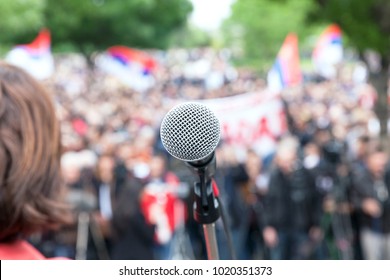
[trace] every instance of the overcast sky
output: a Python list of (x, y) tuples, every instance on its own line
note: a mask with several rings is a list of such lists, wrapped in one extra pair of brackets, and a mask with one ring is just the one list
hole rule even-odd
[(200, 28), (211, 31), (217, 29), (223, 20), (223, 19), (227, 18), (230, 14), (230, 5), (236, 0), (190, 0), (193, 4), (194, 8), (190, 20), (192, 23)]

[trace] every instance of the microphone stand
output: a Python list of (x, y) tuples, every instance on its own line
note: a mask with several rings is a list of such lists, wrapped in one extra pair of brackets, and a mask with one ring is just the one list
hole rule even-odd
[(199, 179), (194, 185), (195, 200), (194, 203), (194, 218), (198, 223), (203, 225), (203, 228), (206, 246), (207, 254), (209, 260), (218, 260), (219, 258), (215, 227), (215, 223), (218, 219), (220, 217), (219, 204), (213, 193), (212, 181), (216, 168), (216, 162), (214, 152), (205, 164), (204, 161), (198, 162), (187, 162)]

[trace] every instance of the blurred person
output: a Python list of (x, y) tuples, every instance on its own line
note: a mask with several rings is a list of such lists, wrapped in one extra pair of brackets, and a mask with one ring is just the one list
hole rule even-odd
[(79, 214), (82, 212), (89, 212), (95, 207), (96, 201), (91, 189), (88, 191), (84, 188), (85, 186), (82, 176), (82, 167), (80, 164), (80, 158), (77, 152), (67, 152), (62, 155), (61, 160), (61, 171), (66, 189), (66, 199), (72, 210), (72, 221), (54, 234), (55, 247), (53, 252), (54, 256), (61, 255), (71, 258), (76, 258), (77, 238), (79, 224), (78, 223)]
[(66, 190), (65, 197), (71, 211), (71, 217), (70, 222), (57, 231), (47, 231), (41, 237), (39, 241), (37, 238), (33, 244), (37, 246), (49, 256), (65, 256), (74, 259), (85, 259), (89, 256), (88, 245), (84, 240), (88, 241), (89, 233), (88, 227), (81, 218), (95, 209), (97, 202), (96, 198), (90, 184), (91, 176), (91, 171), (96, 161), (95, 153), (87, 150), (79, 152), (66, 152), (61, 157), (61, 172), (64, 185)]
[[(217, 161), (217, 165), (216, 172), (214, 178), (215, 182), (220, 190), (220, 199), (225, 211), (226, 221), (228, 230), (231, 230), (233, 222), (232, 210), (230, 206), (233, 200), (232, 194), (233, 184), (231, 176), (231, 170), (232, 166), (236, 164), (236, 160), (234, 154), (234, 150), (227, 144), (221, 141), (217, 147), (215, 151), (215, 156), (218, 160)], [(216, 233), (218, 244), (219, 252), (219, 256), (221, 260), (231, 259), (232, 257), (229, 251), (229, 246), (226, 234), (223, 230), (223, 224), (218, 222), (216, 224)], [(202, 244), (203, 242), (203, 237), (200, 232), (198, 240), (199, 239)], [(239, 244), (232, 241), (234, 247)], [(235, 253), (237, 253), (237, 248), (235, 248)], [(197, 228), (200, 225), (196, 224)], [(203, 243), (201, 248), (204, 248)]]
[(335, 259), (349, 259), (353, 258), (353, 250), (352, 245), (354, 237), (352, 222), (353, 211), (350, 199), (352, 184), (350, 166), (347, 160), (347, 146), (344, 138), (337, 138), (335, 129), (337, 125), (327, 127), (319, 128), (316, 134), (315, 139), (321, 150), (321, 154), (323, 159), (323, 165), (321, 179), (325, 179), (322, 185), (328, 185), (328, 191), (322, 191), (323, 198), (324, 218), (328, 217), (327, 223), (328, 233), (330, 237), (332, 245), (329, 254)]
[(156, 140), (155, 135), (155, 131), (151, 127), (147, 126), (143, 126), (138, 128), (137, 134), (132, 142), (133, 144), (133, 157), (132, 170), (135, 176), (140, 179), (146, 180), (150, 174), (150, 164), (152, 160), (153, 156), (154, 148)]
[(116, 150), (115, 152), (115, 156), (120, 164), (122, 164), (127, 170), (130, 174), (133, 170), (135, 162), (134, 158), (136, 153), (135, 148), (131, 140), (126, 140), (128, 141), (124, 141), (118, 145)]
[(248, 218), (245, 230), (246, 231), (246, 235), (242, 241), (246, 250), (246, 258), (253, 259), (264, 259), (267, 254), (265, 251), (262, 237), (263, 223), (264, 197), (266, 196), (268, 189), (268, 183), (269, 177), (263, 170), (263, 165), (261, 157), (254, 151), (248, 148), (244, 165), (244, 171), (246, 174), (247, 178), (241, 187), (240, 191), (248, 209)]
[[(351, 244), (353, 240), (351, 224), (351, 206), (349, 200), (349, 191), (350, 187), (349, 172), (346, 165), (341, 161), (342, 155), (334, 155), (333, 157), (325, 156), (320, 147), (315, 142), (310, 142), (304, 148), (304, 158), (303, 163), (312, 177), (315, 185), (315, 189), (320, 198), (321, 210), (321, 226), (324, 236), (324, 240), (318, 245), (315, 257), (321, 259), (349, 259), (353, 258), (352, 249)], [(340, 161), (334, 161), (334, 159), (340, 159)]]
[[(354, 188), (353, 186), (354, 180), (354, 174), (366, 171), (366, 164), (368, 155), (369, 157), (370, 147), (372, 144), (372, 139), (367, 135), (363, 134), (356, 139), (351, 144), (350, 152), (348, 160), (350, 177), (351, 179), (351, 193)], [(360, 213), (354, 209), (352, 209), (351, 218), (351, 222), (354, 236), (353, 243), (355, 259), (363, 259), (363, 254), (360, 239), (361, 239), (360, 230), (361, 230), (360, 226), (359, 217)], [(350, 200), (352, 199), (350, 196)]]
[(57, 228), (62, 224), (68, 222), (68, 207), (64, 201), (63, 190), (60, 173), (60, 160), (61, 150), (59, 126), (52, 101), (48, 93), (41, 85), (22, 69), (0, 62), (0, 159), (0, 210), (0, 259), (44, 259), (46, 258), (25, 240), (33, 233)]
[(351, 166), (355, 169), (361, 169), (365, 168), (365, 167), (370, 145), (370, 137), (367, 135), (362, 135), (356, 139), (355, 140), (351, 145), (352, 145), (351, 150), (351, 154), (349, 159)]
[(297, 139), (288, 137), (281, 140), (278, 145), (275, 157), (275, 166), (271, 172), (267, 194), (265, 198), (264, 209), (264, 223), (263, 236), (265, 243), (270, 250), (270, 255), (271, 259), (309, 259), (312, 252), (313, 243), (317, 243), (321, 238), (321, 231), (319, 227), (320, 211), (321, 204), (313, 183), (307, 171), (298, 160), (297, 154), (299, 145)]
[(151, 260), (155, 259), (154, 248), (155, 225), (160, 214), (159, 210), (153, 210), (147, 218), (142, 210), (141, 201), (143, 194), (144, 188), (140, 181), (131, 179), (122, 190), (119, 197), (117, 197), (113, 212), (111, 223), (111, 259), (116, 260)]
[(390, 190), (390, 171), (388, 163), (388, 155), (379, 147), (375, 147), (369, 153), (365, 161), (366, 165), (363, 169), (359, 169), (354, 173), (353, 196), (353, 201), (359, 215), (360, 236), (364, 259), (371, 260), (390, 259), (390, 200), (389, 196)]
[[(250, 259), (251, 253), (248, 249), (247, 242), (250, 219), (250, 208), (246, 200), (248, 192), (245, 186), (249, 179), (244, 163), (239, 162), (235, 149), (230, 145), (226, 143), (222, 143), (216, 150), (217, 162), (218, 166), (215, 179), (221, 191), (222, 200), (225, 204), (228, 226), (231, 231), (233, 246), (237, 259)], [(220, 251), (222, 259), (228, 259), (231, 257), (227, 249), (227, 240), (225, 240), (225, 236), (220, 229), (220, 227), (217, 227), (218, 240), (221, 248)]]
[(91, 243), (96, 254), (89, 257), (91, 258), (110, 258), (110, 254), (112, 245), (111, 236), (111, 222), (113, 217), (116, 200), (118, 199), (129, 180), (130, 176), (123, 162), (119, 161), (112, 154), (102, 154), (98, 159), (95, 171), (91, 181), (97, 201), (97, 207), (92, 213), (91, 226), (95, 226), (91, 229), (92, 237), (94, 242)]
[[(262, 258), (263, 251), (261, 233), (262, 221), (261, 217), (262, 207), (262, 197), (265, 193), (267, 188), (267, 179), (263, 171), (262, 159), (251, 149), (246, 150), (243, 162), (239, 162), (232, 145), (224, 144), (217, 149), (218, 165), (216, 176), (216, 180), (221, 190), (221, 194), (227, 213), (227, 220), (229, 229), (231, 229), (233, 245), (237, 259), (254, 259)], [(232, 257), (228, 251), (224, 233), (219, 236), (221, 247), (222, 259), (229, 259)]]
[(110, 259), (117, 260), (149, 260), (154, 259), (154, 253), (153, 251), (155, 227), (153, 221), (157, 219), (155, 211), (149, 217), (153, 222), (149, 222), (142, 211), (141, 200), (144, 190), (143, 182), (135, 178), (131, 172), (127, 170), (123, 162), (117, 162), (113, 156), (109, 155), (102, 155), (99, 159), (98, 165), (93, 182), (99, 201), (97, 211), (94, 212), (93, 216), (98, 225), (104, 239), (104, 244)]
[[(149, 165), (150, 171), (145, 183), (145, 188), (142, 199), (142, 205), (145, 215), (150, 218), (156, 211), (158, 214), (156, 219), (152, 217), (150, 222), (155, 224), (156, 228), (155, 237), (155, 255), (156, 259), (169, 259), (172, 253), (172, 249), (175, 231), (178, 224), (184, 222), (176, 220), (178, 216), (185, 217), (185, 208), (182, 202), (178, 199), (177, 192), (179, 191), (180, 181), (178, 177), (172, 172), (167, 169), (167, 157), (163, 154), (154, 154)], [(177, 213), (177, 211), (182, 211), (182, 213)]]

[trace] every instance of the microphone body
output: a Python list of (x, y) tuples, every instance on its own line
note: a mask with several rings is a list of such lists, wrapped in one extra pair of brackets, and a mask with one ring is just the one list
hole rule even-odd
[(213, 223), (220, 217), (219, 208), (219, 204), (213, 193), (212, 181), (216, 171), (216, 165), (215, 150), (220, 139), (220, 125), (219, 121), (211, 110), (203, 104), (191, 102), (179, 105), (170, 110), (164, 118), (160, 129), (162, 142), (167, 151), (174, 157), (185, 162), (186, 164), (199, 179), (194, 185), (195, 198), (194, 209), (194, 219), (200, 223), (205, 224)]
[(214, 194), (213, 179), (216, 169), (216, 165), (215, 150), (220, 139), (220, 125), (219, 121), (211, 110), (202, 104), (196, 103), (185, 103), (172, 108), (163, 119), (160, 131), (162, 142), (165, 148), (173, 157), (186, 162), (198, 179), (194, 184), (194, 192), (195, 196), (194, 207), (194, 217), (197, 222), (203, 225), (208, 259), (212, 260), (219, 259), (219, 255), (215, 230), (215, 223), (220, 216), (220, 205)]
[(191, 102), (193, 103), (184, 103), (177, 106), (170, 110), (164, 118), (161, 125), (161, 139), (164, 147), (172, 156), (180, 160), (192, 163), (196, 165), (200, 165), (207, 162), (217, 146), (220, 139), (220, 125), (219, 121), (211, 110), (203, 104)]

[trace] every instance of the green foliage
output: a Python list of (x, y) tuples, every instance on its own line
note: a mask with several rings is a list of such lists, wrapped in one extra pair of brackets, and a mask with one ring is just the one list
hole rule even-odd
[(54, 49), (61, 50), (76, 49), (86, 54), (114, 45), (121, 44), (135, 47), (152, 48), (167, 48), (171, 41), (172, 34), (186, 24), (187, 18), (192, 10), (192, 4), (187, 0), (62, 0), (0, 0), (0, 42), (10, 44), (27, 43), (32, 41), (42, 27), (46, 27), (51, 30)]
[(261, 67), (265, 69), (269, 68), (272, 63), (286, 36), (290, 32), (295, 32), (301, 38), (310, 33), (310, 28), (305, 23), (307, 13), (312, 10), (313, 2), (310, 0), (280, 0), (276, 1), (272, 0), (237, 0), (232, 8), (232, 16), (225, 22), (223, 27), (227, 44), (233, 44), (233, 48), (242, 48), (244, 61), (246, 65), (249, 61), (251, 66)]
[(11, 0), (13, 1), (2, 0), (0, 3), (0, 43), (2, 44), (6, 43), (10, 44), (15, 40), (32, 40), (34, 37), (33, 32), (36, 36), (36, 31), (44, 25), (44, 19), (43, 12), (46, 4), (46, 0)]
[(89, 52), (94, 49), (100, 49), (117, 44), (130, 45), (135, 47), (156, 48), (166, 48), (170, 41), (170, 37), (175, 30), (185, 24), (187, 17), (192, 10), (192, 5), (186, 0), (91, 0), (63, 0), (59, 1), (50, 1), (47, 6), (45, 12), (48, 26), (53, 32), (53, 40), (60, 42), (72, 42), (78, 46), (83, 52)]
[(272, 63), (286, 35), (290, 32), (295, 32), (299, 37), (301, 56), (309, 57), (316, 40), (324, 27), (331, 23), (336, 23), (340, 25), (344, 33), (344, 42), (361, 52), (367, 49), (376, 50), (384, 56), (389, 58), (390, 50), (390, 0), (237, 0), (233, 6), (231, 18), (225, 22), (224, 27), (225, 41), (235, 49), (241, 50), (243, 55), (240, 62), (266, 70)]
[(177, 33), (176, 31), (173, 37), (172, 36), (171, 45), (174, 47), (187, 48), (204, 47), (212, 45), (212, 39), (209, 33), (195, 26), (189, 25), (187, 25), (183, 27)]
[(316, 0), (317, 6), (310, 14), (309, 19), (315, 22), (319, 20), (328, 20), (338, 23), (349, 38), (352, 45), (356, 47), (359, 51), (363, 51), (367, 49), (372, 49), (377, 51), (383, 55), (388, 56), (390, 52), (390, 1), (386, 0)]
[(379, 118), (380, 124), (380, 133), (382, 137), (383, 143), (388, 143), (388, 135), (387, 131), (388, 117), (388, 87), (389, 75), (388, 73), (390, 62), (390, 1), (386, 0), (314, 0), (318, 7), (311, 12), (309, 19), (315, 22), (319, 20), (330, 20), (339, 24), (344, 33), (348, 35), (350, 42), (358, 51), (362, 52), (368, 49), (375, 50), (381, 54), (381, 59), (382, 69), (378, 72), (371, 73), (370, 77), (370, 81), (374, 86), (379, 94), (376, 106), (376, 113)]

